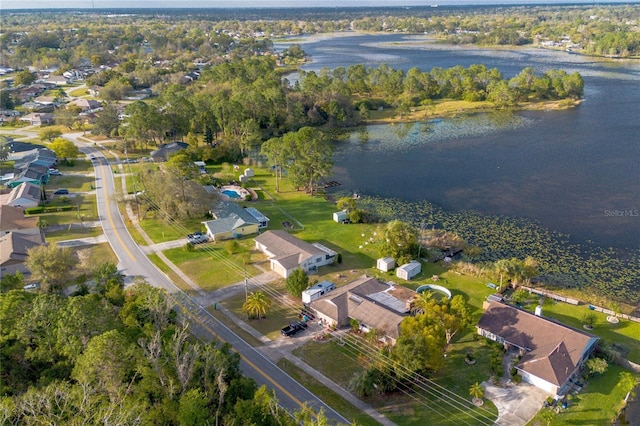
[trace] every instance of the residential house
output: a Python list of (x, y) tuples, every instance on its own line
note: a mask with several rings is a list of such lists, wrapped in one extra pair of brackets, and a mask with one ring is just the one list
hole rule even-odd
[(308, 273), (312, 272), (316, 272), (319, 267), (332, 264), (336, 261), (337, 256), (336, 252), (318, 243), (308, 243), (299, 239), (283, 230), (272, 230), (264, 233), (255, 238), (256, 248), (267, 255), (269, 258), (271, 269), (286, 279), (295, 269), (300, 268)]
[(23, 182), (23, 183), (13, 188), (6, 203), (6, 205), (13, 207), (19, 207), (24, 209), (37, 206), (40, 204), (42, 195), (41, 186), (33, 184), (29, 182)]
[(406, 280), (410, 280), (421, 272), (421, 263), (417, 261), (413, 260), (411, 262), (404, 264), (396, 269), (396, 277)]
[(28, 251), (34, 247), (44, 244), (44, 239), (41, 234), (32, 234), (16, 232), (9, 232), (0, 236), (0, 277), (4, 277), (7, 274), (13, 274), (20, 272), (25, 275), (30, 273), (26, 263), (28, 256)]
[(555, 396), (566, 394), (570, 388), (572, 379), (578, 376), (582, 365), (593, 351), (599, 338), (588, 333), (568, 327), (556, 322), (503, 303), (501, 299), (494, 296), (483, 303), (485, 311), (477, 325), (478, 334), (505, 345), (505, 347), (517, 349), (521, 358), (515, 367), (523, 380), (536, 386)]
[(188, 148), (188, 144), (183, 142), (176, 141), (161, 145), (160, 145), (157, 150), (151, 151), (150, 155), (154, 162), (163, 162), (167, 160), (169, 156), (178, 152), (184, 150)]
[(0, 205), (0, 235), (4, 235), (12, 232), (16, 232), (24, 234), (42, 234), (41, 230), (37, 227), (38, 219), (37, 217), (25, 217), (23, 209), (18, 207), (4, 205)]
[[(258, 233), (262, 223), (250, 212), (233, 202), (219, 202), (210, 212), (214, 218), (214, 220), (203, 222), (207, 234), (212, 241), (219, 241)], [(258, 211), (254, 209), (260, 216), (265, 217)]]
[(310, 306), (315, 312), (317, 318), (324, 323), (341, 327), (346, 327), (350, 325), (352, 319), (358, 322), (360, 329), (366, 332), (374, 330), (382, 335), (381, 340), (394, 345), (400, 334), (400, 324), (410, 313), (410, 305), (418, 293), (407, 288), (389, 283), (385, 283), (377, 279), (363, 275), (354, 281), (336, 289), (320, 298), (311, 302)]
[(70, 79), (62, 75), (56, 76), (58, 75), (53, 75), (55, 76), (50, 76), (44, 79), (44, 82), (58, 86), (67, 85), (65, 84), (70, 84)]
[[(30, 165), (41, 166), (48, 168), (52, 168), (56, 166), (57, 162), (57, 155), (51, 149), (39, 147), (34, 149), (20, 151), (11, 153), (9, 159), (14, 161), (14, 170), (18, 172), (26, 168)], [(20, 142), (12, 142), (11, 144), (12, 150), (19, 149), (21, 148), (17, 146)]]
[(31, 113), (19, 118), (21, 121), (25, 121), (31, 125), (36, 125), (51, 124), (54, 122), (54, 118), (53, 114), (49, 113)]
[(28, 164), (25, 169), (14, 171), (14, 178), (5, 183), (8, 187), (13, 188), (25, 182), (28, 182), (36, 185), (47, 184), (49, 177), (49, 169), (46, 167), (33, 164)]
[(96, 110), (102, 107), (102, 104), (98, 101), (89, 99), (79, 98), (69, 103), (68, 105), (72, 105), (76, 106), (80, 108), (82, 112), (87, 112)]

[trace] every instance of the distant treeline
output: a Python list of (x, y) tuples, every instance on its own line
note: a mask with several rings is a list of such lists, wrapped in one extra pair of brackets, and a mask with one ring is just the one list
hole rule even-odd
[[(168, 139), (181, 139), (188, 135), (201, 137), (208, 143), (221, 142), (223, 146), (240, 151), (260, 146), (263, 140), (308, 126), (330, 129), (350, 127), (365, 121), (371, 110), (380, 106), (395, 107), (400, 115), (415, 106), (427, 104), (436, 99), (462, 99), (470, 101), (490, 100), (500, 107), (514, 105), (524, 100), (579, 98), (583, 91), (583, 80), (579, 73), (569, 74), (560, 70), (552, 70), (537, 76), (532, 68), (526, 68), (513, 79), (505, 79), (497, 69), (488, 69), (483, 65), (473, 65), (468, 68), (457, 66), (449, 69), (435, 68), (427, 73), (414, 68), (406, 72), (384, 65), (374, 68), (356, 65), (345, 68), (324, 69), (319, 72), (302, 72), (293, 86), (284, 82), (272, 58), (260, 57), (232, 61), (214, 66), (204, 71), (196, 84), (187, 85), (173, 84), (162, 87), (159, 96), (150, 100), (136, 102), (126, 107), (124, 123), (119, 123), (115, 109), (104, 108), (94, 130), (111, 135), (118, 134), (135, 144), (158, 144)], [(114, 114), (110, 127), (102, 125), (107, 114)]]

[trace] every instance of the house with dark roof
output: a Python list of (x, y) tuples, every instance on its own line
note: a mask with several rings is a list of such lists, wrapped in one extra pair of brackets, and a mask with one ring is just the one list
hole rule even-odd
[(41, 186), (33, 184), (29, 182), (24, 182), (14, 188), (9, 195), (6, 205), (14, 207), (29, 208), (38, 206), (40, 203), (42, 195)]
[(40, 166), (33, 164), (29, 164), (27, 167), (20, 171), (14, 171), (14, 177), (9, 181), (5, 184), (10, 188), (14, 188), (21, 184), (25, 182), (31, 183), (37, 185), (46, 184), (49, 179), (49, 169), (44, 166)]
[(25, 217), (23, 208), (4, 205), (0, 205), (0, 236), (12, 232), (16, 232), (34, 234), (40, 234), (41, 230), (37, 227), (38, 217)]
[(327, 293), (322, 297), (311, 302), (310, 306), (315, 312), (316, 316), (324, 323), (341, 327), (349, 326), (352, 319), (357, 321), (360, 329), (366, 332), (374, 329), (382, 335), (381, 339), (387, 343), (395, 344), (400, 334), (400, 325), (404, 318), (410, 315), (411, 303), (417, 295), (416, 291), (390, 283), (385, 283), (375, 278), (364, 275), (354, 281)]
[(150, 155), (154, 162), (163, 162), (167, 160), (169, 156), (183, 150), (187, 149), (189, 145), (187, 143), (176, 141), (161, 145), (160, 145), (157, 150), (151, 151)]
[(295, 269), (300, 268), (308, 273), (317, 271), (319, 267), (332, 264), (336, 261), (337, 256), (336, 252), (318, 243), (310, 243), (303, 241), (283, 230), (272, 230), (264, 233), (255, 238), (256, 248), (268, 256), (270, 263), (271, 269), (286, 279)]
[(266, 218), (257, 210), (250, 211), (232, 202), (218, 202), (210, 212), (214, 219), (203, 223), (207, 231), (206, 232), (210, 239), (214, 241), (219, 241), (258, 233), (263, 222), (255, 215)]
[(25, 234), (18, 232), (10, 232), (0, 236), (0, 276), (3, 277), (7, 274), (13, 274), (20, 272), (25, 275), (31, 273), (27, 267), (26, 262), (28, 256), (28, 251), (34, 247), (44, 244), (44, 239), (41, 234)]
[(509, 348), (517, 348), (521, 357), (520, 361), (515, 367), (523, 380), (548, 392), (554, 396), (566, 394), (570, 388), (571, 380), (578, 375), (583, 364), (593, 351), (599, 338), (588, 333), (568, 327), (556, 322), (511, 306), (493, 298), (484, 302), (485, 311), (477, 325), (478, 334), (505, 345)]

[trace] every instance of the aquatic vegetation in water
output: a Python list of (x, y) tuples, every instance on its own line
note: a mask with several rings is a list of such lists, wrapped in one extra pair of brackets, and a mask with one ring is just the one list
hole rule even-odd
[(384, 153), (391, 151), (406, 151), (420, 145), (437, 144), (450, 140), (484, 136), (506, 130), (510, 130), (533, 126), (536, 120), (521, 115), (508, 112), (471, 114), (457, 119), (435, 119), (424, 122), (408, 123), (371, 125), (360, 129), (352, 134), (348, 144), (340, 144), (337, 149), (337, 154), (345, 154), (360, 147), (365, 143), (368, 151)]
[(359, 207), (374, 212), (377, 216), (386, 221), (396, 219), (411, 223), (420, 228), (441, 228), (459, 235), (471, 245), (481, 247), (481, 253), (472, 260), (477, 263), (488, 263), (499, 259), (515, 257), (521, 259), (530, 256), (539, 262), (540, 278), (547, 284), (599, 295), (633, 304), (640, 302), (640, 249), (623, 251), (575, 241), (568, 234), (552, 231), (529, 219), (505, 216), (484, 215), (473, 211), (447, 211), (427, 201), (417, 202), (410, 202), (394, 199), (363, 197), (359, 201)]

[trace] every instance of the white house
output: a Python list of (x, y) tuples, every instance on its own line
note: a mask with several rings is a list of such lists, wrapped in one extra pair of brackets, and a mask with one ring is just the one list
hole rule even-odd
[(485, 311), (477, 325), (478, 334), (500, 343), (509, 348), (517, 348), (521, 357), (515, 367), (523, 380), (550, 393), (554, 396), (566, 394), (570, 389), (571, 379), (579, 375), (581, 367), (595, 348), (598, 337), (579, 330), (574, 329), (503, 303), (499, 300), (492, 299), (484, 302)]
[(270, 263), (271, 269), (286, 279), (295, 269), (300, 268), (306, 272), (316, 272), (319, 267), (335, 263), (337, 256), (336, 252), (318, 243), (308, 243), (299, 239), (283, 230), (272, 230), (264, 233), (255, 238), (256, 248), (268, 256)]
[(385, 258), (381, 258), (377, 259), (377, 266), (376, 264), (377, 269), (381, 271), (386, 272), (393, 270), (396, 266), (396, 264), (395, 260), (391, 257), (383, 257)]
[(417, 261), (413, 260), (412, 261), (397, 268), (396, 272), (396, 276), (401, 279), (410, 280), (421, 272), (421, 263)]

